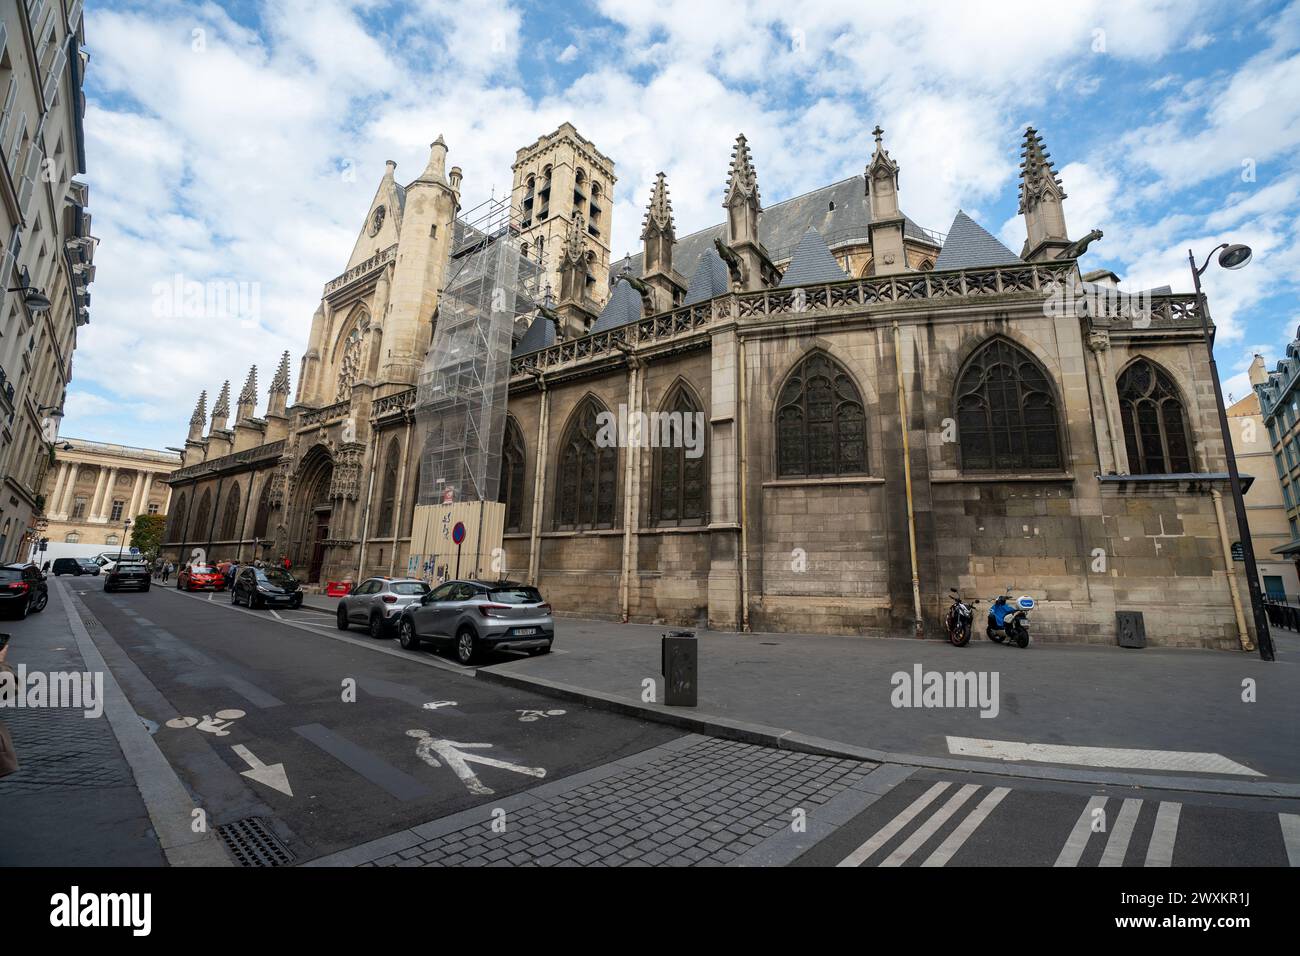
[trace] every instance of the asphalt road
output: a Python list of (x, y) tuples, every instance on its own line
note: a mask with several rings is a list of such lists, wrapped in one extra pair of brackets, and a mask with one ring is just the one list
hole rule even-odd
[[(227, 594), (187, 595), (156, 584), (148, 593), (105, 593), (95, 580), (71, 579), (69, 587), (77, 592), (103, 630), (91, 633), (141, 718), (152, 725), (155, 741), (214, 826), (253, 816), (267, 819), (300, 862), (420, 823), (661, 744), (682, 734), (664, 727), (473, 680), (471, 671), (432, 651), (404, 652), (392, 640), (376, 641), (361, 633), (337, 631), (333, 620), (321, 613), (252, 611), (231, 606)], [(416, 752), (424, 740), (486, 745), (464, 751), (529, 769), (531, 773), (471, 762), (478, 784), (462, 780), (445, 758), (436, 767)], [(291, 795), (245, 776), (251, 758), (269, 767), (282, 763)], [(168, 726), (185, 718), (214, 718), (208, 726)], [(135, 667), (114, 654), (114, 643)]]

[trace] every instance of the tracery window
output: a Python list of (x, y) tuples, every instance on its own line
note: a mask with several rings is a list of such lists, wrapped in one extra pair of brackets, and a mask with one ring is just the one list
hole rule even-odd
[(392, 536), (393, 531), (400, 451), (398, 442), (396, 438), (389, 441), (386, 455), (382, 480), (377, 524), (375, 534), (381, 537)]
[(237, 482), (232, 487), (228, 495), (222, 520), (219, 538), (223, 540), (234, 540), (239, 532), (240, 490)]
[(1055, 394), (1044, 369), (1028, 352), (1006, 339), (994, 338), (982, 346), (968, 362), (959, 379), (955, 399), (962, 470), (968, 472), (1003, 472), (1032, 470), (1060, 470), (1062, 463)]
[(679, 383), (668, 395), (661, 408), (661, 414), (667, 414), (667, 428), (656, 429), (660, 440), (655, 451), (652, 517), (658, 524), (692, 524), (705, 522), (708, 512), (708, 463), (705, 444), (705, 425), (701, 411), (688, 389)]
[(611, 528), (615, 527), (618, 447), (600, 447), (596, 441), (599, 430), (597, 415), (604, 410), (594, 399), (589, 397), (580, 402), (559, 450), (559, 458), (555, 523), (558, 528), (570, 529), (591, 528)]
[(506, 505), (505, 514), (505, 532), (519, 532), (522, 527), (523, 504), (526, 492), (524, 487), (525, 451), (522, 435), (513, 418), (508, 418), (503, 445), (498, 500)]
[(778, 396), (776, 418), (777, 442), (777, 472), (779, 477), (808, 477), (865, 474), (867, 470), (864, 406), (859, 391), (849, 374), (827, 354), (817, 351), (805, 358), (788, 377)]
[(1146, 359), (1138, 359), (1129, 365), (1120, 376), (1118, 386), (1123, 428), (1130, 470), (1133, 474), (1165, 474), (1188, 473), (1192, 471), (1190, 444), (1183, 403), (1174, 382), (1165, 371)]
[(362, 335), (359, 328), (353, 328), (345, 341), (339, 372), (335, 401), (344, 401), (350, 398), (351, 391), (357, 380), (360, 367), (361, 357)]

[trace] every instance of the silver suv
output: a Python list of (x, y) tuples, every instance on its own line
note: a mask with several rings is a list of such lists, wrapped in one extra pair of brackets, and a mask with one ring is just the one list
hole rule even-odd
[(337, 628), (346, 631), (350, 624), (361, 624), (366, 626), (371, 636), (377, 638), (388, 636), (404, 609), (413, 604), (417, 604), (430, 590), (426, 582), (416, 579), (376, 577), (364, 580), (348, 595), (340, 599), (337, 608)]
[(487, 650), (523, 650), (533, 654), (548, 653), (554, 640), (554, 623), (551, 607), (534, 587), (510, 581), (455, 580), (440, 585), (419, 601), (404, 608), (398, 620), (399, 640), (403, 648), (414, 649), (425, 640), (454, 645), (458, 661), (467, 665), (477, 662)]

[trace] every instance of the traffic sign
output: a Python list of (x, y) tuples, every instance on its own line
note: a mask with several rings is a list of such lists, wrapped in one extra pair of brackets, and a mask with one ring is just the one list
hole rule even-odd
[(452, 533), (452, 539), (455, 544), (459, 545), (464, 541), (466, 534), (466, 530), (464, 524), (461, 522), (457, 522), (454, 527)]

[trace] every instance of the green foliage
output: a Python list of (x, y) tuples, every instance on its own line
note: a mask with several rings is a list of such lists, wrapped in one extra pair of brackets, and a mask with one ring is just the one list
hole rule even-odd
[(160, 547), (166, 520), (166, 515), (157, 515), (141, 514), (136, 517), (133, 523), (131, 534), (130, 545), (139, 549), (140, 553), (150, 558), (156, 556)]

